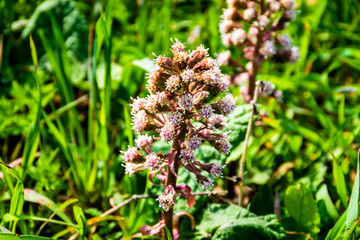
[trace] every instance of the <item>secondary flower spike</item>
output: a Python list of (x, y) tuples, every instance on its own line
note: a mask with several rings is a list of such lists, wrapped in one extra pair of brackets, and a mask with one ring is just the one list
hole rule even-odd
[[(224, 94), (228, 89), (228, 81), (222, 74), (218, 65), (215, 60), (209, 57), (208, 50), (201, 45), (192, 51), (187, 51), (184, 45), (176, 39), (171, 47), (173, 57), (159, 56), (155, 58), (156, 69), (149, 74), (147, 88), (151, 94), (144, 98), (131, 99), (133, 129), (140, 134), (136, 142), (138, 147), (130, 147), (127, 151), (123, 152), (124, 166), (127, 172), (132, 175), (136, 172), (150, 169), (149, 179), (153, 181), (155, 176), (161, 181), (165, 191), (157, 200), (165, 212), (171, 211), (175, 202), (175, 196), (187, 197), (190, 203), (195, 201), (191, 193), (191, 188), (186, 185), (181, 187), (176, 185), (177, 172), (179, 167), (183, 167), (188, 171), (194, 174), (198, 182), (206, 189), (213, 187), (213, 177), (222, 177), (221, 172), (224, 166), (220, 164), (202, 162), (196, 158), (194, 152), (204, 143), (210, 144), (221, 153), (228, 154), (231, 145), (227, 139), (227, 133), (220, 132), (225, 126), (228, 115), (236, 108), (236, 100), (229, 94)], [(172, 144), (171, 150), (165, 154), (152, 152), (151, 146), (154, 139)]]
[[(226, 51), (219, 54), (217, 60), (219, 64), (231, 66), (235, 68), (235, 74), (229, 78), (232, 85), (241, 85), (248, 81), (247, 88), (244, 84), (241, 92), (247, 102), (253, 94), (257, 74), (261, 68), (262, 63), (267, 60), (275, 62), (289, 62), (294, 63), (300, 58), (299, 48), (292, 45), (291, 38), (281, 31), (287, 28), (288, 23), (296, 17), (296, 0), (228, 0), (227, 3), (228, 8), (224, 10), (219, 28), (224, 46), (234, 49), (239, 49), (242, 53), (242, 58), (248, 61), (247, 67), (241, 65), (239, 59), (232, 59), (230, 51)], [(280, 91), (275, 91), (269, 95), (280, 98)]]

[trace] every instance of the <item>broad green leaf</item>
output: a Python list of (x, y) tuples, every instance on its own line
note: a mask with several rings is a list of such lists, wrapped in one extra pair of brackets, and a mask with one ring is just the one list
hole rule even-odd
[(200, 224), (197, 226), (198, 234), (200, 238), (212, 236), (211, 239), (282, 239), (286, 239), (286, 235), (283, 228), (282, 228), (275, 215), (258, 216), (241, 207), (232, 205), (228, 206), (216, 204), (210, 204), (204, 211)]
[(286, 190), (285, 197), (285, 208), (289, 214), (296, 222), (299, 229), (300, 230), (313, 233), (318, 233), (319, 231), (320, 217), (318, 212), (317, 205), (310, 191), (301, 182), (297, 187), (291, 186)]
[(231, 131), (228, 135), (228, 139), (230, 142), (233, 148), (237, 146), (244, 140), (246, 132), (249, 119), (251, 114), (251, 110), (249, 105), (241, 105), (243, 106), (236, 107), (233, 113), (230, 114), (228, 122), (225, 128), (225, 131)]
[(47, 33), (51, 32), (53, 26), (50, 24), (49, 15), (53, 15), (59, 25), (61, 25), (61, 28), (64, 35), (65, 43), (68, 50), (79, 59), (84, 60), (87, 56), (87, 46), (82, 43), (87, 43), (88, 31), (88, 25), (85, 17), (77, 7), (75, 1), (65, 0), (48, 0), (50, 1), (45, 1), (38, 5), (36, 9), (33, 13), (21, 35), (22, 39), (26, 39), (30, 34), (35, 32), (40, 29), (44, 30)]

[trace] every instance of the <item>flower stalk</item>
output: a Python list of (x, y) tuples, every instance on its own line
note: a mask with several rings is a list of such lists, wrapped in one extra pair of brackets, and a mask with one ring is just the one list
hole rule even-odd
[(253, 122), (254, 117), (257, 112), (256, 107), (257, 100), (258, 98), (259, 88), (263, 83), (260, 81), (256, 81), (256, 86), (254, 92), (254, 98), (251, 102), (251, 113), (244, 142), (244, 147), (242, 156), (240, 162), (239, 177), (240, 175), (239, 189), (240, 193), (239, 194), (238, 205), (242, 207), (243, 199), (243, 188), (244, 170), (244, 166), (247, 150), (249, 140), (252, 128)]
[[(178, 229), (173, 227), (174, 221), (174, 214), (173, 209), (177, 196), (186, 198), (188, 207), (194, 206), (195, 202), (192, 190), (186, 183), (181, 185), (177, 181), (177, 177), (180, 166), (194, 174), (198, 182), (207, 190), (213, 187), (213, 177), (222, 177), (221, 173), (224, 166), (218, 163), (206, 163), (196, 159), (195, 153), (202, 144), (206, 142), (216, 148), (218, 152), (228, 154), (231, 145), (227, 139), (227, 132), (221, 132), (226, 123), (226, 118), (236, 107), (235, 99), (230, 95), (223, 95), (228, 89), (228, 82), (223, 76), (216, 61), (208, 56), (208, 50), (201, 46), (191, 52), (186, 51), (185, 46), (176, 40), (171, 47), (173, 57), (158, 56), (155, 60), (156, 64), (156, 69), (150, 73), (147, 88), (151, 94), (145, 98), (137, 98), (132, 100), (133, 129), (139, 133), (148, 132), (149, 134), (139, 136), (136, 142), (138, 147), (131, 147), (123, 153), (125, 171), (131, 176), (135, 173), (146, 169), (150, 170), (149, 179), (155, 184), (156, 177), (164, 188), (164, 192), (156, 199), (163, 210), (162, 219), (152, 227), (147, 225), (141, 228), (140, 232), (145, 235), (161, 235), (165, 240), (166, 236), (164, 229), (165, 225), (174, 234), (174, 239), (179, 237)], [(151, 146), (153, 140), (160, 140), (166, 143), (172, 143), (172, 149), (166, 154), (153, 152)]]

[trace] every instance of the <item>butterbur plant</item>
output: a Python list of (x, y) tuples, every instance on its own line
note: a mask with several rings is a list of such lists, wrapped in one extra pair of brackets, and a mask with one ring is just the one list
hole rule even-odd
[[(236, 73), (228, 80), (235, 85), (239, 85), (248, 82), (241, 90), (241, 94), (245, 97), (245, 101), (250, 101), (254, 95), (256, 77), (262, 65), (265, 60), (270, 60), (274, 62), (288, 62), (295, 63), (299, 58), (299, 48), (292, 45), (292, 39), (287, 35), (280, 32), (286, 29), (289, 22), (293, 20), (296, 16), (295, 8), (296, 4), (296, 0), (260, 0), (256, 1), (250, 0), (227, 0), (228, 8), (224, 10), (220, 24), (220, 31), (222, 35), (222, 41), (225, 46), (234, 48), (242, 51), (243, 58), (247, 60), (247, 64), (243, 67), (238, 60), (232, 60), (230, 51), (226, 51), (219, 54), (217, 60), (219, 64), (232, 66), (236, 68)], [(281, 100), (282, 92), (275, 90), (268, 82), (267, 90), (262, 92), (259, 96), (271, 95)]]
[[(138, 147), (131, 147), (123, 153), (124, 165), (126, 171), (130, 176), (146, 169), (150, 170), (149, 178), (154, 184), (154, 178), (159, 179), (165, 191), (157, 199), (163, 210), (162, 218), (159, 223), (152, 227), (144, 226), (139, 230), (144, 234), (158, 234), (163, 230), (165, 225), (172, 233), (173, 225), (173, 208), (176, 201), (176, 196), (186, 197), (188, 207), (194, 206), (195, 200), (191, 188), (187, 185), (177, 185), (178, 168), (182, 167), (194, 174), (197, 180), (205, 189), (213, 188), (213, 177), (221, 177), (221, 173), (224, 166), (219, 163), (206, 163), (196, 159), (194, 153), (203, 143), (207, 142), (216, 148), (218, 152), (227, 154), (231, 145), (227, 139), (227, 132), (221, 132), (226, 123), (226, 117), (232, 112), (236, 105), (235, 99), (230, 95), (225, 95), (228, 89), (228, 83), (221, 73), (218, 65), (215, 60), (209, 57), (208, 50), (201, 46), (191, 52), (186, 51), (185, 46), (180, 42), (176, 40), (171, 47), (173, 57), (157, 56), (156, 61), (156, 69), (149, 74), (147, 88), (151, 94), (144, 98), (132, 99), (133, 129), (138, 133), (148, 132), (149, 135), (139, 135), (136, 141)], [(160, 140), (166, 143), (172, 143), (172, 149), (167, 154), (152, 152), (152, 140)], [(177, 231), (175, 231), (174, 238), (178, 237)], [(218, 97), (219, 93), (223, 97)]]

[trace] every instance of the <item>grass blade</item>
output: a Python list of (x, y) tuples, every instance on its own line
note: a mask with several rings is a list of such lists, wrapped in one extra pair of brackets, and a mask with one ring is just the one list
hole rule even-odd
[(26, 175), (27, 171), (28, 165), (31, 165), (35, 158), (35, 154), (37, 150), (39, 142), (40, 121), (41, 103), (41, 98), (42, 100), (40, 86), (37, 74), (37, 65), (38, 67), (37, 53), (35, 45), (31, 35), (30, 36), (30, 46), (33, 63), (35, 67), (35, 75), (36, 83), (38, 94), (37, 99), (36, 112), (34, 121), (30, 124), (29, 130), (26, 137), (25, 145), (23, 154), (22, 169), (22, 179), (24, 179)]
[[(23, 183), (20, 181), (18, 181), (14, 190), (13, 196), (12, 196), (10, 204), (10, 208), (9, 213), (13, 215), (20, 215), (22, 212), (23, 207), (24, 203), (24, 190)], [(19, 220), (13, 220), (15, 221), (11, 221), (9, 227), (11, 231), (15, 233), (16, 229), (16, 225), (18, 221)]]
[(51, 215), (48, 219), (48, 221), (45, 221), (40, 227), (36, 234), (37, 237), (39, 235), (41, 231), (45, 226), (57, 213), (61, 212), (68, 206), (78, 201), (77, 199), (70, 199), (60, 205)]
[(349, 231), (351, 227), (357, 219), (358, 217), (358, 207), (359, 193), (360, 175), (359, 177), (360, 171), (360, 149), (358, 150), (357, 169), (356, 177), (355, 181), (351, 195), (349, 203), (349, 206), (347, 210), (348, 213), (346, 219), (346, 226), (345, 233), (346, 235)]

